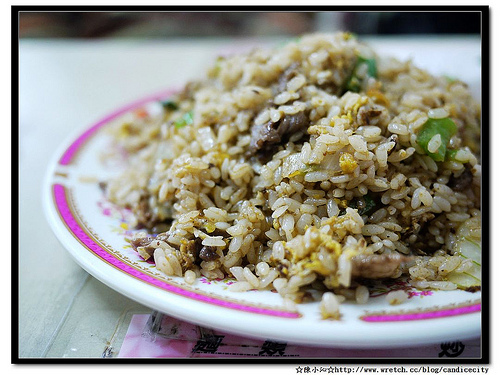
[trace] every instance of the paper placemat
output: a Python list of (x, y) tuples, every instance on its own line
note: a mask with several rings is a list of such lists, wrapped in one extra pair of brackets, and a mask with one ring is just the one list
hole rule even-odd
[(117, 357), (122, 358), (263, 358), (267, 357), (296, 358), (436, 358), (445, 357), (480, 358), (480, 339), (462, 341), (446, 342), (425, 346), (384, 349), (348, 349), (305, 346), (270, 340), (260, 340), (238, 336), (197, 326), (154, 311), (154, 314), (137, 314), (133, 316)]

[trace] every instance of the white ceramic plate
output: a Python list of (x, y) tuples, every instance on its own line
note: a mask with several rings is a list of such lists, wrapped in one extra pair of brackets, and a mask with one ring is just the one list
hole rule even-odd
[[(481, 293), (470, 293), (463, 291), (440, 292), (415, 290), (404, 283), (396, 283), (371, 290), (371, 297), (366, 305), (344, 303), (341, 307), (342, 318), (338, 321), (321, 320), (317, 303), (299, 304), (296, 311), (286, 309), (279, 295), (270, 291), (229, 292), (226, 287), (235, 280), (209, 281), (203, 278), (190, 287), (182, 278), (168, 277), (156, 270), (153, 264), (143, 261), (124, 239), (131, 234), (133, 229), (128, 226), (131, 213), (107, 202), (97, 183), (116, 170), (113, 166), (104, 164), (99, 157), (110, 142), (104, 128), (123, 115), (141, 108), (151, 109), (160, 99), (170, 96), (170, 92), (164, 92), (135, 102), (116, 111), (84, 131), (70, 138), (56, 154), (49, 168), (44, 187), (44, 206), (49, 221), (57, 237), (79, 264), (99, 280), (126, 296), (154, 309), (190, 322), (236, 334), (271, 340), (322, 346), (353, 348), (376, 348), (417, 345), (452, 341), (479, 337), (481, 333)], [(385, 300), (385, 294), (396, 289), (405, 289), (410, 297), (403, 305), (391, 306)]]

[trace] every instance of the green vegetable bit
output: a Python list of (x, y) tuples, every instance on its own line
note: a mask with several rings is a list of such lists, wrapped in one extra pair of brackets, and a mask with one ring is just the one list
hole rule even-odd
[(354, 209), (358, 209), (358, 211), (359, 215), (363, 215), (371, 213), (376, 207), (376, 203), (374, 199), (369, 195), (365, 195), (365, 196), (351, 200), (348, 205), (350, 207)]
[(456, 155), (458, 151), (458, 149), (447, 149), (446, 151), (445, 160), (448, 161), (457, 161), (456, 159)]
[(459, 80), (457, 78), (445, 75), (444, 77), (448, 82), (449, 83), (453, 83)]
[(193, 122), (193, 112), (191, 111), (185, 114), (179, 119), (174, 122), (174, 126), (178, 129), (182, 128), (187, 125), (191, 125)]
[[(359, 215), (369, 215), (375, 211), (377, 207), (377, 203), (371, 195), (368, 194), (362, 197), (357, 197), (349, 201), (347, 205), (349, 207), (358, 210)], [(339, 211), (339, 216), (342, 216), (346, 214), (346, 209), (342, 207)]]
[(358, 58), (358, 66), (360, 66), (364, 64), (367, 65), (368, 70), (367, 72), (368, 76), (372, 77), (377, 78), (378, 74), (376, 62), (377, 61), (373, 58), (368, 59), (360, 56)]
[(172, 110), (177, 110), (179, 108), (177, 104), (174, 101), (168, 100), (164, 101), (162, 101), (161, 104), (165, 109)]
[[(417, 142), (434, 161), (445, 161), (447, 152), (447, 146), (451, 138), (457, 131), (457, 125), (449, 118), (445, 118), (437, 119), (429, 118), (423, 126), (417, 137)], [(436, 134), (440, 134), (441, 138), (441, 144), (436, 152), (430, 152), (428, 149), (428, 143)], [(453, 157), (456, 153), (450, 151), (449, 156)]]
[(346, 90), (349, 91), (355, 92), (359, 92), (361, 87), (359, 79), (355, 76), (353, 74), (349, 80), (346, 86)]
[(377, 78), (378, 74), (376, 62), (375, 58), (366, 58), (358, 55), (358, 59), (352, 74), (348, 80), (346, 86), (347, 91), (359, 92), (361, 88), (361, 83), (362, 77), (357, 76), (357, 72), (361, 65), (367, 65), (367, 75), (374, 78)]

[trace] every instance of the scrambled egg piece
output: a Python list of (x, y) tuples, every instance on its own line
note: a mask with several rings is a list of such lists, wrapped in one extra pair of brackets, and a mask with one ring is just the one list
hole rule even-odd
[(341, 168), (344, 173), (349, 174), (354, 172), (358, 166), (358, 164), (354, 157), (351, 153), (345, 152), (341, 154), (339, 160), (339, 164)]
[(281, 263), (281, 271), (284, 275), (291, 276), (297, 275), (302, 276), (308, 275), (312, 272), (323, 278), (325, 285), (330, 288), (338, 287), (342, 285), (349, 286), (351, 277), (349, 263), (352, 258), (364, 250), (364, 246), (351, 246), (345, 247), (339, 242), (340, 240), (332, 230), (334, 222), (336, 218), (330, 218), (327, 223), (328, 227), (325, 226), (321, 228), (313, 227), (307, 228), (306, 233), (284, 243), (286, 261)]

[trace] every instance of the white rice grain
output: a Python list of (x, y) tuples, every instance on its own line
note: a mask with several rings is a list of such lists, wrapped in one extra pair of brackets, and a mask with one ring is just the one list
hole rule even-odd
[(184, 275), (184, 279), (187, 284), (192, 285), (195, 283), (196, 279), (196, 274), (195, 272), (191, 270), (187, 270)]
[(212, 237), (208, 236), (202, 241), (202, 245), (206, 246), (221, 247), (225, 247), (226, 245), (225, 241), (224, 241), (222, 236), (218, 236)]
[(436, 153), (441, 145), (442, 144), (441, 135), (438, 133), (439, 134), (435, 134), (429, 141), (427, 145), (427, 147), (428, 151), (432, 153)]
[(444, 108), (432, 108), (434, 109), (429, 109), (428, 114), (428, 116), (429, 118), (438, 119), (449, 117), (449, 112)]
[(391, 305), (398, 305), (403, 303), (408, 300), (408, 295), (405, 291), (401, 290), (396, 290), (398, 291), (392, 291), (388, 293), (386, 297), (386, 301)]
[(360, 285), (356, 288), (355, 293), (355, 298), (357, 303), (360, 304), (365, 304), (368, 302), (369, 296), (369, 291), (367, 287), (363, 285)]
[(340, 320), (340, 304), (336, 296), (331, 292), (324, 292), (320, 304), (320, 311), (323, 319), (331, 319)]

